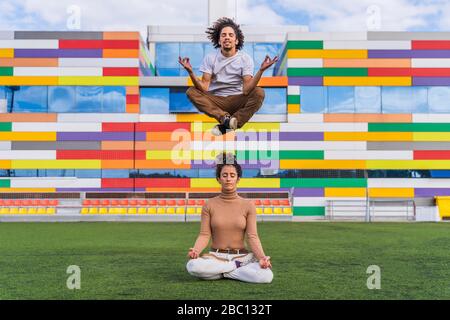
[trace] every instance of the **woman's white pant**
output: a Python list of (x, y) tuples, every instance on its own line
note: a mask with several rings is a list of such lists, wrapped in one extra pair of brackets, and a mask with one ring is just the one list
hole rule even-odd
[[(222, 278), (229, 278), (246, 282), (255, 283), (270, 283), (273, 278), (273, 274), (270, 268), (265, 269), (261, 268), (258, 261), (254, 257), (252, 253), (246, 255), (209, 252), (211, 253), (196, 259), (189, 260), (186, 266), (188, 272), (194, 276), (206, 280), (216, 280)], [(235, 260), (242, 262), (242, 266), (238, 268), (235, 262)]]

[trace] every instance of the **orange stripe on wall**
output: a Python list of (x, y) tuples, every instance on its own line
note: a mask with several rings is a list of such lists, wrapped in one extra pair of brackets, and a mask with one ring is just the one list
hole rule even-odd
[(403, 122), (408, 123), (412, 122), (412, 114), (324, 114), (324, 122)]
[(0, 66), (26, 67), (58, 67), (58, 58), (0, 58)]
[(139, 50), (133, 49), (103, 49), (103, 58), (138, 58), (139, 54)]
[(137, 86), (127, 86), (126, 89), (126, 95), (139, 95), (139, 87)]
[(132, 169), (134, 166), (134, 160), (102, 160), (101, 163), (101, 168), (104, 169)]
[(136, 141), (135, 148), (137, 150), (171, 150), (176, 146), (190, 147), (190, 143), (188, 142), (183, 143), (175, 141)]
[(263, 86), (267, 87), (276, 86), (281, 86), (283, 87), (288, 86), (288, 77), (284, 76), (280, 76), (276, 77), (262, 77), (258, 83), (258, 86)]
[(189, 169), (191, 168), (190, 161), (187, 161), (190, 163), (185, 163), (177, 164), (175, 163), (171, 160), (136, 160), (135, 163), (135, 168), (142, 169)]
[(57, 122), (57, 114), (37, 113), (20, 113), (16, 114), (12, 113), (14, 114), (0, 114), (0, 122)]
[(140, 38), (139, 32), (103, 32), (103, 40), (139, 40)]

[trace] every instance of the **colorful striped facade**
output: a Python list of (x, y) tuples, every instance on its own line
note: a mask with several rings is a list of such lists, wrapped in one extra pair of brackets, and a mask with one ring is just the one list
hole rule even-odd
[[(0, 37), (0, 86), (55, 86), (84, 85), (107, 86), (118, 85), (126, 87), (126, 113), (111, 114), (107, 113), (0, 113), (0, 170), (47, 169), (102, 170), (126, 169), (131, 171), (164, 169), (189, 171), (215, 169), (214, 157), (224, 150), (235, 152), (245, 171), (262, 169), (262, 175), (242, 178), (239, 187), (242, 192), (289, 192), (292, 197), (293, 215), (320, 219), (325, 216), (327, 200), (402, 199), (416, 199), (450, 195), (450, 178), (375, 178), (367, 176), (367, 170), (450, 170), (450, 108), (448, 114), (366, 113), (303, 113), (301, 102), (302, 88), (312, 86), (450, 86), (450, 33), (365, 32), (361, 33), (289, 33), (275, 76), (263, 78), (259, 86), (287, 88), (286, 115), (256, 115), (241, 129), (218, 138), (208, 132), (215, 124), (215, 120), (201, 114), (140, 114), (139, 109), (139, 87), (185, 87), (193, 85), (186, 77), (155, 77), (154, 64), (137, 32), (1, 32)], [(142, 177), (138, 174), (125, 178), (57, 178), (49, 177), (15, 178), (0, 178), (0, 191), (8, 192), (218, 192), (219, 186), (213, 177)], [(298, 170), (324, 172), (328, 174), (305, 177), (295, 174)], [(349, 178), (338, 175), (344, 172), (358, 172)]]

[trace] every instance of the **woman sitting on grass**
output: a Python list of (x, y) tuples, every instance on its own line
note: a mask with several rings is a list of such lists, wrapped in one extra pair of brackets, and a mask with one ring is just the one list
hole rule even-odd
[[(193, 248), (190, 248), (188, 255), (190, 259), (187, 264), (187, 269), (190, 274), (196, 277), (207, 280), (214, 280), (222, 278), (227, 278), (254, 283), (270, 283), (273, 278), (271, 267), (270, 257), (265, 255), (257, 232), (256, 211), (254, 203), (237, 195), (237, 185), (242, 175), (242, 170), (233, 154), (229, 155), (224, 154), (220, 155), (216, 170), (216, 178), (222, 187), (221, 194), (208, 200), (202, 208), (200, 232)], [(209, 252), (199, 256), (208, 244), (212, 236), (212, 246)], [(247, 250), (244, 245), (245, 234), (252, 251)]]

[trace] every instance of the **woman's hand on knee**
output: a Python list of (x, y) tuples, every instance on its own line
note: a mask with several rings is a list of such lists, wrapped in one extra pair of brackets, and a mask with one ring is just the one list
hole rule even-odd
[(269, 268), (271, 269), (272, 267), (270, 260), (270, 256), (266, 256), (262, 257), (259, 261), (259, 263), (260, 267), (264, 269)]
[(190, 248), (188, 253), (188, 257), (191, 259), (197, 259), (199, 257), (199, 253), (193, 248)]

